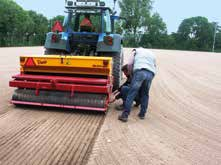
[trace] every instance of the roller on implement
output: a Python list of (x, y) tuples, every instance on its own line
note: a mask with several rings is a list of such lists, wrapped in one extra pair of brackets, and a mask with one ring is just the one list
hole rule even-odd
[(112, 91), (112, 58), (106, 57), (60, 56), (53, 55), (55, 56), (21, 56), (20, 59), (21, 73), (17, 75), (13, 76), (13, 80), (9, 83), (11, 87), (15, 87), (17, 88), (13, 94), (11, 102), (14, 104), (21, 104), (41, 106), (56, 107), (75, 109), (106, 111), (108, 106), (110, 95)]

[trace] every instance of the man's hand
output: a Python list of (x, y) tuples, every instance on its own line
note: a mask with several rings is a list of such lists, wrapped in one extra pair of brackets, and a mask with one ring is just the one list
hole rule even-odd
[(117, 90), (116, 90), (110, 95), (110, 99), (109, 103), (113, 103), (116, 99), (116, 97), (121, 93)]

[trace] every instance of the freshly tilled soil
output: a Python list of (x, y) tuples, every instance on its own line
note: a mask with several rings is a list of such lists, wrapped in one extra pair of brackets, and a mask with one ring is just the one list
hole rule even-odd
[[(145, 120), (140, 120), (137, 115), (140, 109), (133, 107), (131, 114), (127, 123), (122, 123), (116, 119), (121, 112), (113, 110), (108, 114), (93, 148), (93, 150), (89, 160), (88, 165), (102, 165), (106, 164), (117, 165), (206, 165), (221, 165), (221, 53), (192, 52), (161, 50), (153, 50), (157, 57), (157, 74), (153, 80), (150, 92), (150, 99), (148, 112)], [(125, 49), (125, 63), (130, 55), (131, 49)], [(115, 105), (111, 105), (113, 109)]]
[[(106, 117), (102, 114), (94, 112), (65, 110), (61, 109), (32, 107), (27, 106), (15, 107), (9, 103), (14, 89), (8, 87), (8, 82), (14, 74), (18, 73), (19, 69), (19, 55), (24, 55), (43, 54), (43, 47), (35, 47), (25, 48), (0, 48), (0, 160), (0, 164), (22, 165), (25, 164), (70, 164), (107, 165), (175, 165), (221, 165), (221, 159), (221, 64), (221, 54), (217, 53), (193, 52), (161, 50), (153, 50), (157, 57), (158, 72), (152, 83), (150, 94), (150, 102), (147, 116), (144, 120), (140, 120), (137, 116), (139, 109), (134, 107), (127, 123), (123, 123), (117, 120), (118, 115), (122, 112), (115, 111), (115, 106), (121, 102), (119, 100), (110, 106), (109, 111)], [(131, 49), (125, 49), (125, 64), (130, 56)]]
[(42, 54), (44, 48), (40, 47), (36, 47), (32, 48), (1, 48), (0, 51), (0, 71), (1, 75), (0, 80), (0, 137), (0, 164), (20, 165), (29, 164), (35, 165), (44, 164), (59, 164), (63, 165), (68, 164), (85, 164), (91, 150), (95, 138), (103, 122), (105, 115), (102, 113), (82, 111), (75, 111), (60, 109), (25, 106), (20, 106), (16, 107), (9, 103), (14, 89), (8, 87), (8, 83), (11, 78), (10, 77), (14, 74), (19, 73), (18, 56), (26, 54)]

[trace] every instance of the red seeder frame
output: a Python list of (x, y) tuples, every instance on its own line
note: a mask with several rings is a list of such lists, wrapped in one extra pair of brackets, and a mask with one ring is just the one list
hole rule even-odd
[(19, 74), (12, 77), (14, 80), (10, 81), (9, 84), (10, 87), (22, 88), (35, 89), (35, 95), (38, 96), (40, 90), (66, 91), (70, 91), (70, 96), (72, 97), (74, 96), (74, 92), (93, 93), (107, 94), (107, 98), (106, 103), (104, 108), (100, 108), (81, 106), (74, 106), (55, 104), (50, 104), (40, 103), (30, 102), (18, 101), (12, 100), (11, 103), (16, 104), (37, 105), (35, 106), (57, 107), (72, 109), (92, 110), (99, 111), (105, 111), (107, 110), (111, 92), (112, 92), (112, 77), (107, 77), (107, 79), (103, 78), (81, 78), (77, 77), (57, 76), (37, 75), (23, 74)]

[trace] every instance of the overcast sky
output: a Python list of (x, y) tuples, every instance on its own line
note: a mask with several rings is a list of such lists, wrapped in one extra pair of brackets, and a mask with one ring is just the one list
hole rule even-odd
[[(163, 19), (167, 26), (168, 31), (169, 33), (174, 32), (176, 32), (180, 23), (181, 23), (183, 19), (188, 18), (195, 16), (204, 16), (208, 18), (210, 22), (219, 22), (220, 26), (221, 24), (221, 0), (155, 0), (154, 3), (153, 8), (153, 12), (158, 12)], [(65, 0), (30, 0), (14, 0), (26, 10), (34, 10), (44, 15), (49, 18), (51, 18), (57, 15), (62, 15), (65, 9), (64, 8), (64, 4)], [(110, 3), (113, 0), (105, 0)]]

